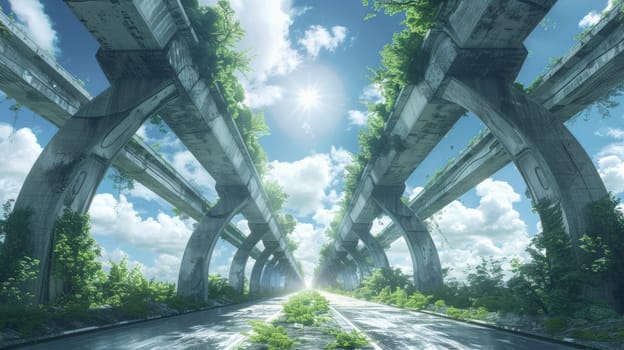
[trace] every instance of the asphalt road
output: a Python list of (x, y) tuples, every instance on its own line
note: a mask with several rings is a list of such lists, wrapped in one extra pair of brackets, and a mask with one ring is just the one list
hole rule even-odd
[(267, 300), (254, 305), (244, 304), (230, 306), (145, 322), (81, 335), (66, 337), (52, 341), (18, 348), (21, 349), (72, 350), (84, 349), (93, 350), (113, 349), (117, 350), (130, 349), (178, 350), (187, 349), (217, 349), (221, 350), (232, 349), (244, 337), (241, 332), (250, 331), (252, 327), (248, 324), (248, 320), (265, 320), (271, 318), (281, 311), (281, 303), (285, 301), (288, 297), (280, 297)]
[(506, 350), (517, 349), (543, 350), (560, 349), (575, 349), (575, 348), (539, 340), (489, 328), (451, 320), (431, 315), (368, 302), (333, 294), (323, 293), (330, 301), (330, 305), (340, 314), (350, 321), (353, 325), (366, 334), (382, 349), (394, 350), (399, 349), (403, 350), (466, 349), (502, 349)]

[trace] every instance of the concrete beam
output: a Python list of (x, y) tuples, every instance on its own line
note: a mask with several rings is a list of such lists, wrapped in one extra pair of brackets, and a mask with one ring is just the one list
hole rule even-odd
[[(179, 2), (161, 0), (121, 3), (110, 1), (99, 1), (93, 6), (91, 1), (65, 0), (73, 12), (102, 45), (98, 57), (100, 64), (114, 76), (143, 76), (147, 75), (170, 76), (175, 80), (179, 95), (178, 99), (163, 110), (162, 116), (173, 131), (200, 163), (211, 175), (219, 186), (245, 186), (250, 196), (250, 203), (242, 213), (251, 222), (260, 222), (268, 224), (276, 240), (283, 241), (284, 234), (277, 224), (262, 183), (249, 154), (234, 122), (220, 103), (220, 96), (213, 85), (202, 79), (192, 58), (192, 38), (175, 35), (176, 31), (188, 32), (189, 24), (175, 20), (175, 14), (183, 10)], [(124, 30), (132, 29), (141, 35), (118, 34), (119, 29)], [(285, 250), (286, 257), (296, 271), (296, 265), (291, 253)]]
[[(377, 186), (403, 186), (405, 181), (446, 134), (465, 111), (462, 107), (442, 99), (450, 77), (470, 66), (470, 71), (485, 74), (495, 74), (502, 79), (511, 82), (521, 67), (526, 56), (523, 41), (553, 5), (555, 0), (531, 1), (512, 0), (508, 1), (485, 0), (477, 3), (473, 1), (463, 1), (444, 9), (447, 19), (438, 23), (428, 34), (423, 44), (423, 49), (430, 57), (423, 81), (404, 90), (399, 96), (385, 127), (384, 134), (389, 144), (383, 152), (370, 162), (364, 170), (358, 186), (346, 211), (346, 216), (354, 223), (367, 223), (375, 213), (370, 211), (371, 195)], [(338, 233), (344, 242), (351, 240), (352, 233), (341, 225)], [(492, 65), (492, 57), (504, 58), (500, 64)]]
[[(61, 127), (82, 106), (88, 103), (92, 98), (77, 79), (72, 76), (50, 56), (40, 48), (12, 21), (0, 10), (0, 23), (10, 31), (9, 35), (0, 36), (0, 89), (16, 100), (56, 126)], [(203, 217), (206, 209), (212, 205), (180, 174), (155, 151), (135, 135), (113, 160), (113, 165), (125, 172), (180, 210), (198, 221)], [(224, 231), (223, 238), (237, 248), (241, 245), (245, 237), (235, 226), (231, 225)], [(259, 250), (254, 249), (250, 255), (255, 258), (260, 254)]]
[[(541, 84), (531, 91), (530, 96), (545, 107), (560, 122), (567, 120), (589, 106), (596, 100), (621, 84), (624, 79), (624, 27), (619, 18), (620, 10), (616, 9), (596, 25), (589, 35), (576, 45), (544, 76)], [(482, 137), (468, 148), (438, 177), (433, 181), (410, 203), (410, 207), (420, 218), (427, 218), (486, 179), (511, 162), (511, 158), (492, 133), (486, 130)], [(388, 248), (401, 234), (394, 225), (390, 225), (377, 236), (381, 245)]]

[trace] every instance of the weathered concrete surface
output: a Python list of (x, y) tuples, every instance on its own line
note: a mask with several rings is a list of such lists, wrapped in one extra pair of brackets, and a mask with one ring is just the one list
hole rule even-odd
[(263, 241), (265, 248), (257, 258), (252, 269), (249, 284), (250, 282), (250, 294), (258, 294), (262, 292), (261, 277), (263, 272), (267, 264), (268, 260), (273, 253), (278, 247), (277, 242), (271, 241)]
[(589, 204), (607, 197), (607, 191), (592, 161), (583, 148), (565, 126), (550, 114), (550, 112), (529, 97), (522, 91), (495, 77), (463, 77), (451, 80), (445, 93), (445, 98), (456, 102), (477, 115), (503, 145), (520, 172), (531, 193), (531, 198), (537, 202), (544, 200), (561, 207), (564, 222), (571, 237), (573, 247), (578, 251), (579, 238), (589, 231)]
[(358, 271), (358, 275), (359, 281), (362, 281), (365, 277), (370, 276), (372, 272), (369, 265), (363, 256), (357, 248), (358, 241), (353, 241), (349, 242), (343, 242), (342, 247), (353, 259), (356, 264)]
[(29, 224), (31, 235), (27, 243), (32, 257), (40, 261), (37, 280), (27, 287), (39, 304), (48, 301), (50, 267), (54, 223), (65, 207), (80, 213), (86, 212), (101, 180), (116, 155), (131, 138), (147, 117), (155, 113), (177, 93), (171, 81), (151, 79), (139, 80), (133, 79), (114, 82), (112, 86), (79, 110), (57, 133), (48, 144), (38, 158), (26, 179), (15, 204), (15, 210), (28, 210), (32, 213)]
[(218, 187), (220, 199), (216, 205), (209, 210), (189, 239), (185, 249), (181, 264), (177, 288), (178, 295), (188, 297), (200, 302), (208, 301), (208, 286), (209, 264), (215, 246), (221, 233), (230, 222), (250, 200), (246, 188), (238, 186)]
[[(378, 214), (371, 203), (371, 196), (377, 186), (403, 186), (405, 181), (450, 129), (465, 111), (462, 107), (442, 98), (450, 77), (467, 71), (479, 75), (495, 74), (506, 82), (512, 82), (526, 57), (523, 41), (553, 5), (555, 0), (548, 0), (532, 2), (483, 0), (478, 2), (462, 1), (455, 4), (447, 3), (442, 11), (448, 14), (448, 19), (439, 23), (429, 33), (423, 44), (424, 51), (430, 54), (429, 63), (424, 75), (424, 80), (402, 92), (388, 120), (384, 132), (388, 145), (377, 158), (373, 159), (364, 170), (359, 184), (347, 209), (345, 217), (349, 217), (352, 223), (368, 223)], [(348, 225), (341, 224), (338, 233), (344, 241), (350, 241), (353, 234)], [(427, 276), (427, 280), (442, 280), (440, 276)], [(437, 269), (424, 273), (437, 274)]]
[[(0, 36), (0, 89), (56, 126), (61, 127), (82, 106), (89, 102), (92, 98), (77, 79), (70, 74), (32, 41), (18, 26), (0, 11), (0, 23), (6, 27), (11, 34)], [(125, 172), (180, 210), (198, 221), (203, 217), (206, 208), (212, 205), (180, 174), (148, 145), (136, 136), (118, 153), (112, 164)], [(238, 248), (246, 237), (231, 224), (224, 232), (223, 238)], [(254, 258), (260, 253), (255, 248), (251, 253)]]
[[(565, 121), (587, 107), (597, 99), (621, 84), (624, 79), (624, 27), (620, 21), (617, 9), (595, 26), (591, 33), (574, 47), (544, 76), (541, 84), (531, 91), (530, 96), (547, 108), (559, 121)], [(467, 149), (438, 177), (409, 204), (419, 217), (427, 218), (511, 162), (511, 158), (491, 132), (487, 131), (479, 140)], [(400, 232), (391, 224), (377, 238), (384, 247), (389, 247), (392, 242), (400, 237)]]
[(236, 252), (231, 263), (229, 274), (228, 283), (239, 293), (243, 293), (244, 284), (245, 270), (248, 258), (251, 251), (265, 234), (269, 233), (269, 229), (268, 225), (263, 223), (249, 223), (250, 233), (246, 238), (244, 242)]
[[(292, 254), (286, 250), (284, 235), (276, 221), (268, 204), (268, 199), (259, 176), (234, 123), (213, 97), (212, 86), (202, 79), (192, 58), (191, 47), (197, 39), (188, 34), (193, 32), (186, 21), (175, 20), (184, 12), (179, 2), (161, 0), (126, 3), (102, 1), (88, 1), (66, 0), (74, 13), (102, 45), (98, 58), (102, 66), (112, 65), (116, 68), (108, 76), (140, 76), (154, 74), (170, 76), (174, 79), (179, 95), (175, 102), (166, 106), (161, 114), (167, 123), (198, 161), (211, 175), (219, 186), (244, 186), (250, 197), (249, 204), (243, 208), (243, 215), (251, 222), (266, 223), (285, 254), (293, 271), (297, 271)], [(129, 32), (120, 35), (119, 30)], [(154, 54), (160, 50), (163, 54)]]
[(425, 293), (431, 293), (443, 286), (442, 271), (436, 247), (428, 231), (425, 226), (421, 221), (401, 200), (401, 196), (405, 189), (405, 185), (393, 187), (381, 186), (377, 187), (372, 197), (374, 200), (382, 209), (403, 232), (403, 236), (411, 256), (413, 271), (413, 277), (414, 285), (416, 289)]
[(372, 268), (388, 268), (389, 264), (388, 259), (383, 248), (375, 238), (371, 235), (370, 231), (372, 224), (355, 224), (352, 226), (352, 230), (357, 237), (361, 240), (368, 251), (372, 259)]

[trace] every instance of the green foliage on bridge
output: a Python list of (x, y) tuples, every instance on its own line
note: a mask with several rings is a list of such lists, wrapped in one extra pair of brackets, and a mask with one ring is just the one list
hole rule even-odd
[[(386, 45), (381, 52), (381, 68), (372, 69), (372, 83), (380, 88), (384, 101), (367, 105), (370, 112), (366, 127), (361, 129), (358, 134), (359, 149), (351, 164), (346, 167), (344, 191), (345, 195), (342, 204), (342, 213), (350, 203), (354, 192), (359, 184), (364, 169), (371, 160), (384, 151), (388, 144), (388, 140), (383, 135), (384, 128), (401, 90), (408, 85), (417, 83), (423, 79), (429, 57), (421, 48), (425, 36), (430, 27), (435, 23), (437, 9), (443, 0), (375, 0), (371, 2), (364, 0), (362, 5), (371, 7), (377, 12), (381, 11), (390, 15), (405, 13), (404, 30), (394, 34), (392, 42)], [(339, 213), (334, 219), (337, 225), (342, 219)], [(326, 233), (330, 237), (335, 236), (335, 228)]]
[(194, 30), (199, 40), (198, 44), (193, 48), (193, 57), (199, 69), (199, 74), (211, 84), (218, 86), (218, 94), (222, 95), (225, 103), (225, 110), (235, 121), (258, 171), (263, 176), (267, 171), (267, 158), (262, 146), (258, 143), (258, 138), (269, 133), (269, 129), (264, 120), (263, 112), (253, 113), (244, 103), (245, 96), (243, 87), (238, 81), (236, 75), (248, 71), (249, 58), (246, 53), (236, 50), (236, 45), (244, 37), (244, 31), (238, 21), (234, 19), (234, 12), (228, 1), (221, 0), (217, 2), (217, 6), (200, 6), (198, 0), (182, 0), (182, 4)]

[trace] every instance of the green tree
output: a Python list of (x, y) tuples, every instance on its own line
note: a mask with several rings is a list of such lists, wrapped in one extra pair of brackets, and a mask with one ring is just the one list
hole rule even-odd
[(609, 197), (594, 203), (590, 207), (590, 226), (593, 232), (589, 232), (581, 238), (581, 260), (584, 268), (588, 273), (588, 278), (590, 282), (596, 285), (604, 281), (611, 282), (615, 286), (613, 295), (616, 303), (616, 311), (624, 314), (624, 281), (622, 277), (624, 273), (624, 213), (618, 209), (620, 201), (614, 197)]
[(28, 242), (31, 237), (31, 233), (28, 227), (28, 223), (32, 213), (28, 210), (20, 209), (12, 210), (12, 205), (15, 200), (9, 200), (3, 204), (3, 214), (0, 220), (0, 237), (2, 237), (0, 245), (0, 302), (5, 303), (13, 303), (29, 301), (33, 295), (24, 291), (24, 284), (33, 280), (37, 277), (39, 261), (32, 258), (32, 251)]
[(509, 298), (504, 279), (504, 274), (502, 266), (502, 261), (491, 258), (487, 259), (481, 256), (481, 263), (474, 268), (467, 276), (467, 290), (472, 301), (472, 307), (485, 307), (491, 310), (505, 310), (510, 306), (508, 303)]
[(54, 227), (54, 258), (52, 264), (52, 271), (54, 276), (60, 279), (62, 284), (60, 302), (65, 303), (83, 304), (87, 305), (99, 299), (98, 295), (101, 291), (99, 286), (105, 277), (101, 264), (95, 260), (101, 255), (101, 249), (96, 242), (90, 235), (89, 214), (82, 215), (69, 209), (65, 208), (61, 217), (56, 220)]
[(566, 232), (563, 224), (561, 211), (557, 205), (553, 205), (546, 201), (542, 201), (536, 206), (541, 215), (543, 231), (534, 237), (526, 250), (531, 257), (531, 261), (525, 264), (514, 263), (513, 267), (516, 274), (508, 283), (514, 292), (518, 295), (519, 299), (526, 299), (525, 304), (538, 306), (543, 313), (557, 315), (566, 314), (572, 311), (580, 302), (581, 277), (580, 270), (577, 265), (570, 238)]
[(388, 296), (398, 289), (405, 289), (409, 293), (413, 292), (413, 286), (408, 275), (403, 274), (399, 268), (382, 268), (380, 269), (375, 269), (372, 274), (363, 280), (360, 287), (356, 290), (356, 294), (359, 294), (365, 297), (369, 297), (378, 295), (385, 289), (387, 290)]

